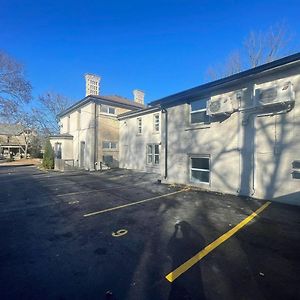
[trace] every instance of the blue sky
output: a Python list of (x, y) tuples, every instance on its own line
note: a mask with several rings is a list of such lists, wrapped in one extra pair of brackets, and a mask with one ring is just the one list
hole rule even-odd
[(240, 48), (250, 30), (265, 30), (275, 23), (284, 21), (292, 34), (290, 47), (295, 52), (300, 51), (300, 35), (299, 1), (191, 1), (187, 0), (135, 1), (75, 1), (54, 1), (0, 0), (0, 47), (25, 65), (28, 79), (32, 82), (34, 96), (49, 90), (59, 92), (75, 100), (84, 98), (85, 88), (83, 74), (87, 72), (98, 74), (102, 77), (101, 86), (101, 93), (105, 95), (116, 94), (131, 98), (133, 89), (138, 88), (146, 91), (146, 101), (148, 102), (200, 84), (207, 80), (206, 71), (210, 65), (222, 63), (230, 52)]

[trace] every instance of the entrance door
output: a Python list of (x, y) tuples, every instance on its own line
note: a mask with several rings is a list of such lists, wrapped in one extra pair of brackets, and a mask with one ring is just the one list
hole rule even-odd
[(80, 147), (80, 168), (84, 168), (85, 166), (84, 162), (85, 156), (85, 142), (81, 142)]

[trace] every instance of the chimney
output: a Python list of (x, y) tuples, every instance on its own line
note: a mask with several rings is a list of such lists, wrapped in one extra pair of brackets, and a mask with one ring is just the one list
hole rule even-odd
[(93, 95), (99, 95), (100, 93), (100, 89), (99, 85), (100, 83), (101, 77), (94, 74), (85, 74), (86, 88), (86, 96)]
[(144, 99), (145, 93), (143, 91), (136, 89), (134, 91), (133, 89), (134, 98), (134, 102), (141, 104), (145, 105), (144, 104)]

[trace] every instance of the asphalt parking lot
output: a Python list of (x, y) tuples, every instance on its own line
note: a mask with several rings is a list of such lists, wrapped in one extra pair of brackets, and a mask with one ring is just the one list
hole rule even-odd
[(74, 172), (68, 173), (42, 172), (33, 166), (5, 167), (1, 166), (0, 174), (0, 299), (144, 299), (300, 299), (300, 208), (281, 204), (232, 196), (209, 193), (180, 186), (158, 184), (156, 175), (124, 170), (112, 170), (102, 173)]

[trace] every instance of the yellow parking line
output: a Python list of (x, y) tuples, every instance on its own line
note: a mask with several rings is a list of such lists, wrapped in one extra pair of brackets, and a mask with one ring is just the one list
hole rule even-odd
[(115, 207), (110, 208), (99, 211), (94, 212), (90, 213), (84, 215), (84, 217), (87, 217), (96, 215), (111, 211), (135, 205), (143, 203), (154, 200), (165, 197), (180, 193), (186, 191), (190, 190), (186, 188), (175, 192), (174, 192), (166, 194), (153, 197), (138, 201), (122, 205)]
[(233, 228), (221, 236), (203, 249), (194, 256), (181, 265), (173, 271), (166, 275), (166, 279), (170, 282), (172, 282), (175, 280), (194, 265), (198, 262), (204, 257), (221, 244), (227, 240), (248, 223), (254, 218), (271, 204), (271, 202), (266, 202), (266, 203), (238, 224)]
[(55, 195), (55, 197), (62, 197), (66, 196), (82, 194), (94, 192), (98, 192), (117, 189), (122, 189), (137, 186), (135, 185), (140, 185), (145, 183), (147, 182), (141, 182), (131, 185), (126, 185), (113, 187), (100, 189), (94, 189), (86, 191), (74, 192), (67, 193), (63, 194)]

